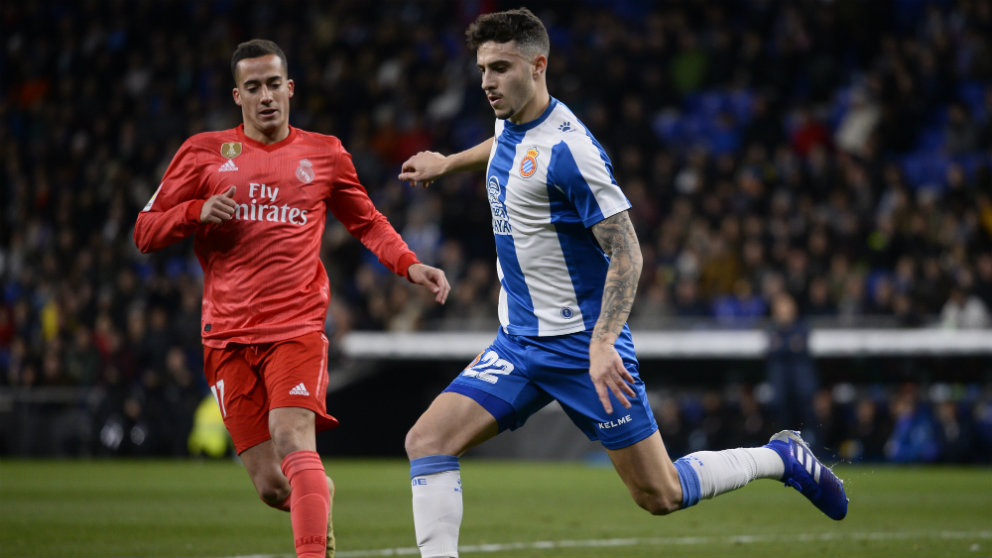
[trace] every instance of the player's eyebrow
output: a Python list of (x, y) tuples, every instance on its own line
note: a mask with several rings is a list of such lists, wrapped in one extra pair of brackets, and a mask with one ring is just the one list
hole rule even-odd
[[(267, 83), (271, 83), (271, 82), (283, 79), (283, 76), (277, 74), (266, 78), (264, 80)], [(256, 85), (260, 84), (263, 80), (252, 79), (244, 82), (243, 86)]]
[(499, 58), (501, 59), (491, 60), (486, 62), (485, 64), (477, 63), (477, 68), (481, 69), (488, 68), (507, 66), (511, 65), (513, 61), (509, 58)]

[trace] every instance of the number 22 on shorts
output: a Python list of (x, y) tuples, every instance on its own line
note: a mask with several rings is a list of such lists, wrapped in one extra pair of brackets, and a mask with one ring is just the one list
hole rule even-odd
[(499, 357), (495, 351), (489, 350), (477, 356), (475, 360), (466, 367), (462, 374), (467, 377), (476, 378), (491, 384), (495, 384), (498, 380), (498, 376), (508, 375), (515, 369), (513, 364)]

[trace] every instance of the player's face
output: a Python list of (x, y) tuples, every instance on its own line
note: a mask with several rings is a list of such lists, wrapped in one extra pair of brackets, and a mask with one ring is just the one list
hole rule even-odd
[(507, 119), (517, 124), (528, 122), (539, 116), (544, 107), (536, 107), (539, 101), (537, 95), (538, 85), (546, 63), (546, 58), (540, 55), (528, 57), (519, 50), (515, 41), (500, 43), (489, 41), (478, 46), (477, 53), (477, 64), (482, 76), (482, 87), (498, 119)]
[(272, 143), (285, 138), (288, 133), (289, 101), (293, 96), (294, 82), (288, 78), (281, 60), (276, 54), (240, 60), (237, 64), (237, 87), (233, 90), (234, 102), (242, 108), (246, 135), (264, 143)]

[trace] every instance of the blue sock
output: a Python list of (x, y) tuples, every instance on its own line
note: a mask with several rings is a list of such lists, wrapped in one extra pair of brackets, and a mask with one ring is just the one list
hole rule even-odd
[(410, 465), (411, 479), (420, 476), (438, 473), (451, 470), (460, 470), (459, 459), (457, 456), (449, 455), (433, 455), (414, 459), (410, 461)]
[(685, 458), (679, 458), (674, 464), (677, 470), (682, 490), (682, 509), (686, 508), (696, 504), (700, 499), (701, 494), (700, 481), (697, 473)]

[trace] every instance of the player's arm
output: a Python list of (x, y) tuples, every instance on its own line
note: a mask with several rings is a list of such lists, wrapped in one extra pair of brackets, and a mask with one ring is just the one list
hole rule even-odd
[(398, 275), (405, 277), (411, 282), (425, 287), (433, 293), (437, 303), (444, 304), (451, 288), (442, 269), (421, 263), (389, 221), (374, 205), (358, 178), (351, 156), (342, 147), (335, 168), (335, 178), (327, 207), (350, 233), (371, 251), (383, 265)]
[(632, 308), (643, 263), (643, 259), (638, 240), (627, 211), (622, 211), (592, 226), (591, 230), (599, 244), (610, 258), (610, 263), (605, 280), (600, 315), (594, 327), (590, 345), (590, 374), (599, 397), (607, 413), (613, 413), (609, 396), (610, 392), (627, 408), (631, 407), (627, 397), (636, 395), (630, 385), (635, 381), (625, 367), (614, 345), (624, 326)]
[(418, 186), (427, 187), (436, 179), (451, 173), (484, 169), (488, 161), (494, 139), (492, 137), (475, 146), (460, 152), (446, 156), (432, 151), (421, 151), (408, 159), (402, 164), (401, 172), (398, 176), (399, 180), (409, 182), (411, 186)]
[(195, 153), (188, 142), (177, 153), (166, 172), (158, 189), (138, 216), (134, 231), (135, 244), (141, 252), (146, 253), (159, 250), (189, 236), (203, 224), (217, 224), (231, 219), (236, 208), (233, 198), (235, 187), (231, 186), (227, 191), (204, 199), (200, 191), (201, 187), (196, 168)]

